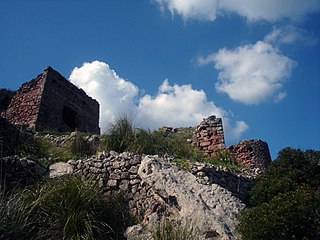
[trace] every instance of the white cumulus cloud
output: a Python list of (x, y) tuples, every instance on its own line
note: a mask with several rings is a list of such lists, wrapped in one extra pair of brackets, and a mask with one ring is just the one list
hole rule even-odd
[(184, 20), (191, 19), (214, 21), (219, 14), (222, 15), (226, 13), (234, 13), (244, 17), (251, 21), (265, 20), (274, 22), (283, 19), (290, 19), (295, 21), (300, 20), (307, 14), (318, 11), (320, 8), (320, 0), (241, 0), (153, 0), (158, 3), (162, 10), (167, 8), (172, 14), (176, 13), (182, 16)]
[(238, 139), (248, 128), (247, 124), (243, 121), (238, 121), (234, 122), (231, 115), (222, 108), (217, 106), (214, 102), (208, 100), (204, 91), (193, 89), (191, 85), (179, 85), (177, 84), (171, 85), (167, 79), (160, 85), (157, 93), (153, 96), (147, 94), (139, 98), (139, 88), (131, 82), (122, 78), (104, 62), (94, 61), (90, 63), (85, 63), (80, 67), (75, 67), (69, 78), (72, 83), (85, 90), (87, 94), (99, 101), (100, 105), (100, 128), (105, 131), (109, 123), (113, 121), (118, 115), (125, 114), (134, 115), (136, 124), (140, 127), (145, 128), (156, 129), (162, 126), (183, 127), (195, 126), (201, 122), (203, 118), (212, 115), (223, 118), (226, 138), (232, 140)]
[(210, 63), (214, 63), (214, 67), (219, 71), (218, 81), (215, 86), (218, 92), (223, 92), (229, 95), (230, 98), (236, 101), (247, 104), (258, 104), (270, 98), (279, 101), (287, 95), (281, 90), (285, 81), (290, 75), (295, 63), (294, 61), (280, 53), (279, 50), (268, 43), (263, 41), (259, 41), (254, 44), (245, 45), (232, 50), (224, 48), (206, 57), (199, 57), (198, 62), (202, 65)]
[(181, 15), (184, 20), (191, 19), (214, 21), (216, 17), (217, 6), (218, 2), (215, 0), (155, 0), (163, 11), (166, 7), (171, 13), (172, 14), (176, 13), (180, 15)]
[(90, 63), (85, 63), (79, 68), (75, 67), (69, 78), (72, 83), (81, 88), (90, 96), (96, 99), (100, 104), (100, 126), (103, 132), (109, 123), (113, 121), (116, 117), (125, 112), (130, 114), (135, 112), (137, 98), (139, 89), (132, 83), (118, 76), (118, 74), (105, 63), (98, 61), (94, 61)]

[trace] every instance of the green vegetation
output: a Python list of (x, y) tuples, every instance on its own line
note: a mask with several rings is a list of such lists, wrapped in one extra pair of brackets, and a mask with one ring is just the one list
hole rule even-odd
[(157, 228), (154, 232), (153, 235), (153, 239), (156, 240), (195, 240), (200, 239), (197, 233), (197, 230), (191, 225), (193, 224), (182, 224), (182, 225), (175, 222), (171, 222), (167, 220), (165, 220), (160, 222)]
[(257, 179), (257, 184), (253, 187), (250, 197), (250, 208), (242, 212), (239, 217), (240, 222), (239, 229), (244, 240), (265, 239), (320, 239), (320, 151), (316, 151), (308, 150), (304, 152), (296, 149), (286, 148), (280, 151), (276, 160), (272, 162), (265, 172)]
[(114, 195), (104, 198), (95, 185), (91, 183), (75, 177), (67, 177), (57, 180), (51, 180), (23, 190), (15, 194), (8, 196), (0, 195), (0, 239), (14, 240), (17, 239), (67, 239), (124, 239), (123, 234), (127, 226), (134, 224), (133, 219), (129, 214), (128, 209), (120, 195)]
[(173, 157), (176, 159), (183, 159), (193, 161), (201, 161), (205, 156), (199, 151), (191, 147), (187, 144), (186, 140), (192, 136), (192, 128), (179, 129), (181, 130), (177, 133), (167, 133), (160, 131), (152, 131), (139, 128), (135, 128), (128, 116), (124, 116), (117, 119), (110, 127), (107, 133), (102, 136), (102, 148), (119, 152), (128, 151), (139, 154), (149, 154), (168, 155)]
[[(17, 155), (21, 157), (28, 157), (34, 159), (44, 166), (48, 166), (56, 162), (65, 162), (71, 159), (75, 159), (84, 158), (95, 154), (98, 148), (97, 144), (93, 141), (89, 141), (88, 134), (77, 132), (74, 133), (68, 140), (63, 143), (58, 144), (51, 141), (47, 139), (42, 136), (37, 135), (36, 137), (29, 133), (21, 130), (19, 133), (10, 136), (9, 145), (4, 146), (4, 155)], [(57, 137), (62, 134), (51, 133), (49, 134)]]

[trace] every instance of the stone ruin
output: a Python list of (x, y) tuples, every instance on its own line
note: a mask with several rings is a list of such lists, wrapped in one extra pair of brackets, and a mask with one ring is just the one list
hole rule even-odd
[(100, 134), (99, 121), (99, 103), (87, 95), (83, 90), (78, 88), (69, 81), (65, 79), (62, 75), (50, 67), (48, 67), (40, 75), (28, 82), (23, 84), (12, 99), (7, 109), (0, 115), (5, 118), (11, 123), (15, 125), (20, 125), (36, 131), (54, 131), (67, 132), (77, 130), (83, 132), (87, 132)]
[(202, 122), (196, 127), (194, 133), (194, 137), (191, 145), (206, 153), (209, 156), (213, 155), (216, 151), (220, 150), (225, 148), (224, 134), (223, 130), (222, 119), (220, 118), (216, 118), (216, 116), (211, 116), (207, 118), (204, 118)]
[(216, 152), (223, 150), (229, 151), (231, 155), (235, 158), (237, 162), (244, 166), (248, 169), (254, 170), (256, 173), (260, 173), (262, 171), (270, 164), (271, 160), (269, 149), (267, 143), (261, 140), (256, 140), (252, 139), (248, 140), (243, 140), (229, 147), (225, 147), (224, 135), (223, 128), (222, 119), (215, 116), (211, 116), (207, 118), (204, 118), (202, 122), (195, 128), (193, 139), (191, 141), (191, 145), (197, 148), (205, 153), (209, 156), (215, 156)]

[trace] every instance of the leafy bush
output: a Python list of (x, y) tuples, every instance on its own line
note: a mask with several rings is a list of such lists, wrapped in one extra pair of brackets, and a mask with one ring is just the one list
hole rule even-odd
[(279, 152), (277, 159), (271, 163), (267, 169), (258, 179), (250, 194), (250, 208), (242, 212), (239, 216), (239, 230), (243, 238), (248, 240), (259, 239), (320, 239), (320, 151), (316, 151), (308, 150), (304, 152), (298, 149), (286, 148)]
[(7, 197), (0, 198), (0, 211), (2, 215), (0, 230), (0, 239), (103, 239), (122, 239), (123, 233), (128, 225), (133, 223), (127, 208), (123, 203), (121, 196), (110, 196), (106, 199), (97, 191), (97, 187), (88, 182), (76, 177), (67, 177), (59, 180), (51, 180), (30, 188), (25, 189), (20, 193)]

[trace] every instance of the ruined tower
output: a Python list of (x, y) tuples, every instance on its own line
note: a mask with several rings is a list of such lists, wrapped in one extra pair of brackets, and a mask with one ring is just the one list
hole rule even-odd
[(23, 125), (36, 131), (59, 131), (64, 132), (77, 130), (83, 132), (87, 132), (100, 134), (99, 121), (99, 103), (87, 95), (83, 90), (78, 88), (66, 79), (59, 73), (50, 67), (47, 67), (40, 75), (28, 82), (23, 84), (17, 91), (6, 111), (2, 112), (1, 116), (5, 118), (14, 125)]

